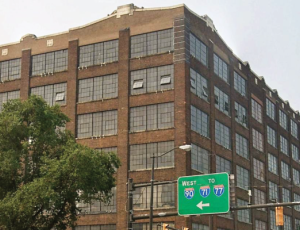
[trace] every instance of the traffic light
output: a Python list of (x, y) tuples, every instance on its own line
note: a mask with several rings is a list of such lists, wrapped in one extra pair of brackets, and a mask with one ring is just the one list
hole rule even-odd
[(283, 215), (283, 208), (282, 206), (280, 207), (275, 207), (276, 215), (276, 226), (283, 226), (284, 222)]
[(168, 230), (168, 228), (169, 224), (167, 224), (163, 223), (162, 226), (162, 230)]
[(189, 230), (189, 228), (185, 227), (184, 226), (183, 230)]

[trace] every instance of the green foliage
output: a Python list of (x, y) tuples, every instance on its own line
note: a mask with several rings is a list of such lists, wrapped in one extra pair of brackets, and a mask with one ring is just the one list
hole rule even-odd
[(26, 101), (14, 100), (4, 105), (3, 111), (0, 116), (0, 230), (21, 230), (50, 229), (54, 227), (59, 230), (74, 226), (79, 211), (76, 207), (76, 202), (80, 200), (89, 202), (94, 199), (103, 201), (109, 199), (111, 189), (115, 184), (114, 174), (120, 163), (115, 153), (103, 153), (89, 148), (76, 143), (74, 136), (63, 128), (70, 119), (61, 112), (59, 106), (50, 107), (41, 98), (33, 96)]

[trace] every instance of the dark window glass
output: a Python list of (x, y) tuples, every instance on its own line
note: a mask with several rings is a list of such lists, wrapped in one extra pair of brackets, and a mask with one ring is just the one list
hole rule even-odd
[(230, 105), (229, 96), (222, 91), (217, 87), (215, 85), (214, 89), (215, 99), (215, 107), (224, 113), (228, 115), (230, 114)]
[(229, 149), (231, 149), (231, 135), (230, 128), (229, 128), (221, 123), (217, 121), (215, 121), (215, 139), (217, 144), (221, 145), (226, 148)]
[[(237, 216), (238, 220), (242, 222), (251, 223), (251, 213), (249, 209), (244, 209), (246, 210), (241, 210), (237, 211)], [(237, 206), (244, 206), (248, 205), (248, 202), (240, 199), (237, 199)]]
[(17, 99), (21, 98), (20, 97), (20, 92), (18, 89), (17, 91), (13, 91), (9, 92), (0, 93), (0, 113), (3, 109), (3, 104), (4, 104), (10, 100)]
[(209, 93), (207, 80), (198, 73), (192, 69), (190, 69), (190, 74), (191, 88), (191, 92), (193, 93), (199, 97), (207, 101), (208, 101)]
[(219, 57), (215, 54), (214, 55), (214, 73), (217, 75), (226, 82), (229, 83), (229, 76), (228, 67), (227, 63), (226, 63)]
[(253, 99), (251, 99), (252, 115), (253, 118), (259, 122), (262, 123), (262, 106), (257, 102)]
[(291, 123), (291, 132), (292, 136), (294, 136), (297, 140), (298, 138), (298, 127), (297, 123), (293, 120), (292, 119), (290, 125)]
[(277, 148), (277, 135), (275, 130), (268, 126), (267, 127), (267, 138), (268, 144), (269, 144), (275, 148)]
[(236, 72), (234, 72), (234, 89), (243, 96), (246, 96), (246, 80), (242, 77)]
[(277, 175), (278, 175), (278, 161), (277, 157), (276, 157), (273, 155), (269, 153), (268, 156), (268, 170), (273, 173)]
[(287, 115), (281, 110), (279, 110), (279, 122), (280, 126), (284, 128), (286, 131), (288, 128), (287, 119)]
[(249, 159), (249, 153), (248, 140), (244, 137), (236, 133), (236, 153), (241, 156), (247, 159)]
[(206, 150), (194, 144), (192, 144), (191, 155), (191, 168), (197, 171), (204, 173), (209, 173), (210, 167), (210, 161), (209, 152)]
[(237, 186), (243, 189), (247, 190), (249, 189), (250, 181), (250, 177), (249, 170), (246, 169), (242, 167), (237, 165), (236, 168)]
[(253, 170), (254, 178), (258, 179), (262, 181), (265, 181), (265, 166), (263, 162), (254, 158), (253, 159)]
[(247, 116), (247, 112), (246, 108), (239, 104), (240, 103), (235, 102), (235, 120), (242, 125), (246, 127), (247, 127), (247, 122), (248, 118)]
[(263, 150), (263, 137), (261, 133), (254, 129), (252, 129), (253, 145), (253, 147), (262, 152), (263, 152), (264, 148)]
[(275, 104), (273, 103), (268, 99), (266, 99), (266, 111), (267, 117), (268, 115), (271, 119), (275, 120)]
[(191, 129), (196, 132), (206, 137), (209, 137), (209, 115), (203, 112), (199, 109), (193, 106), (191, 106)]
[(21, 58), (7, 61), (0, 62), (0, 81), (3, 82), (21, 78)]
[(206, 66), (207, 66), (207, 46), (191, 33), (190, 34), (190, 52), (191, 56), (195, 57), (198, 60), (203, 64)]
[(51, 106), (55, 105), (53, 104), (65, 105), (66, 103), (67, 93), (66, 88), (67, 90), (67, 83), (58, 83), (60, 84), (49, 85), (31, 88), (31, 94), (34, 95), (40, 96)]

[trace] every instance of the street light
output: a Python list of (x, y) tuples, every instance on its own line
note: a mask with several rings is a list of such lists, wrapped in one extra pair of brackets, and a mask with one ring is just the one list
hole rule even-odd
[(153, 196), (154, 174), (154, 168), (155, 158), (157, 158), (161, 157), (174, 150), (179, 148), (179, 149), (183, 150), (187, 152), (191, 150), (192, 146), (190, 145), (182, 145), (178, 147), (176, 147), (158, 156), (154, 156), (154, 152), (152, 156), (151, 155), (152, 160), (151, 177), (151, 182), (150, 205), (150, 211), (149, 220), (150, 230), (152, 230), (153, 220)]

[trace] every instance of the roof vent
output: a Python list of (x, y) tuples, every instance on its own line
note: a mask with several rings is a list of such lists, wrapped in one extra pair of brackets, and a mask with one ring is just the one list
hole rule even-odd
[(117, 18), (120, 18), (122, 14), (123, 15), (127, 15), (125, 14), (133, 15), (134, 8), (134, 4), (126, 4), (128, 5), (118, 6), (117, 9)]

